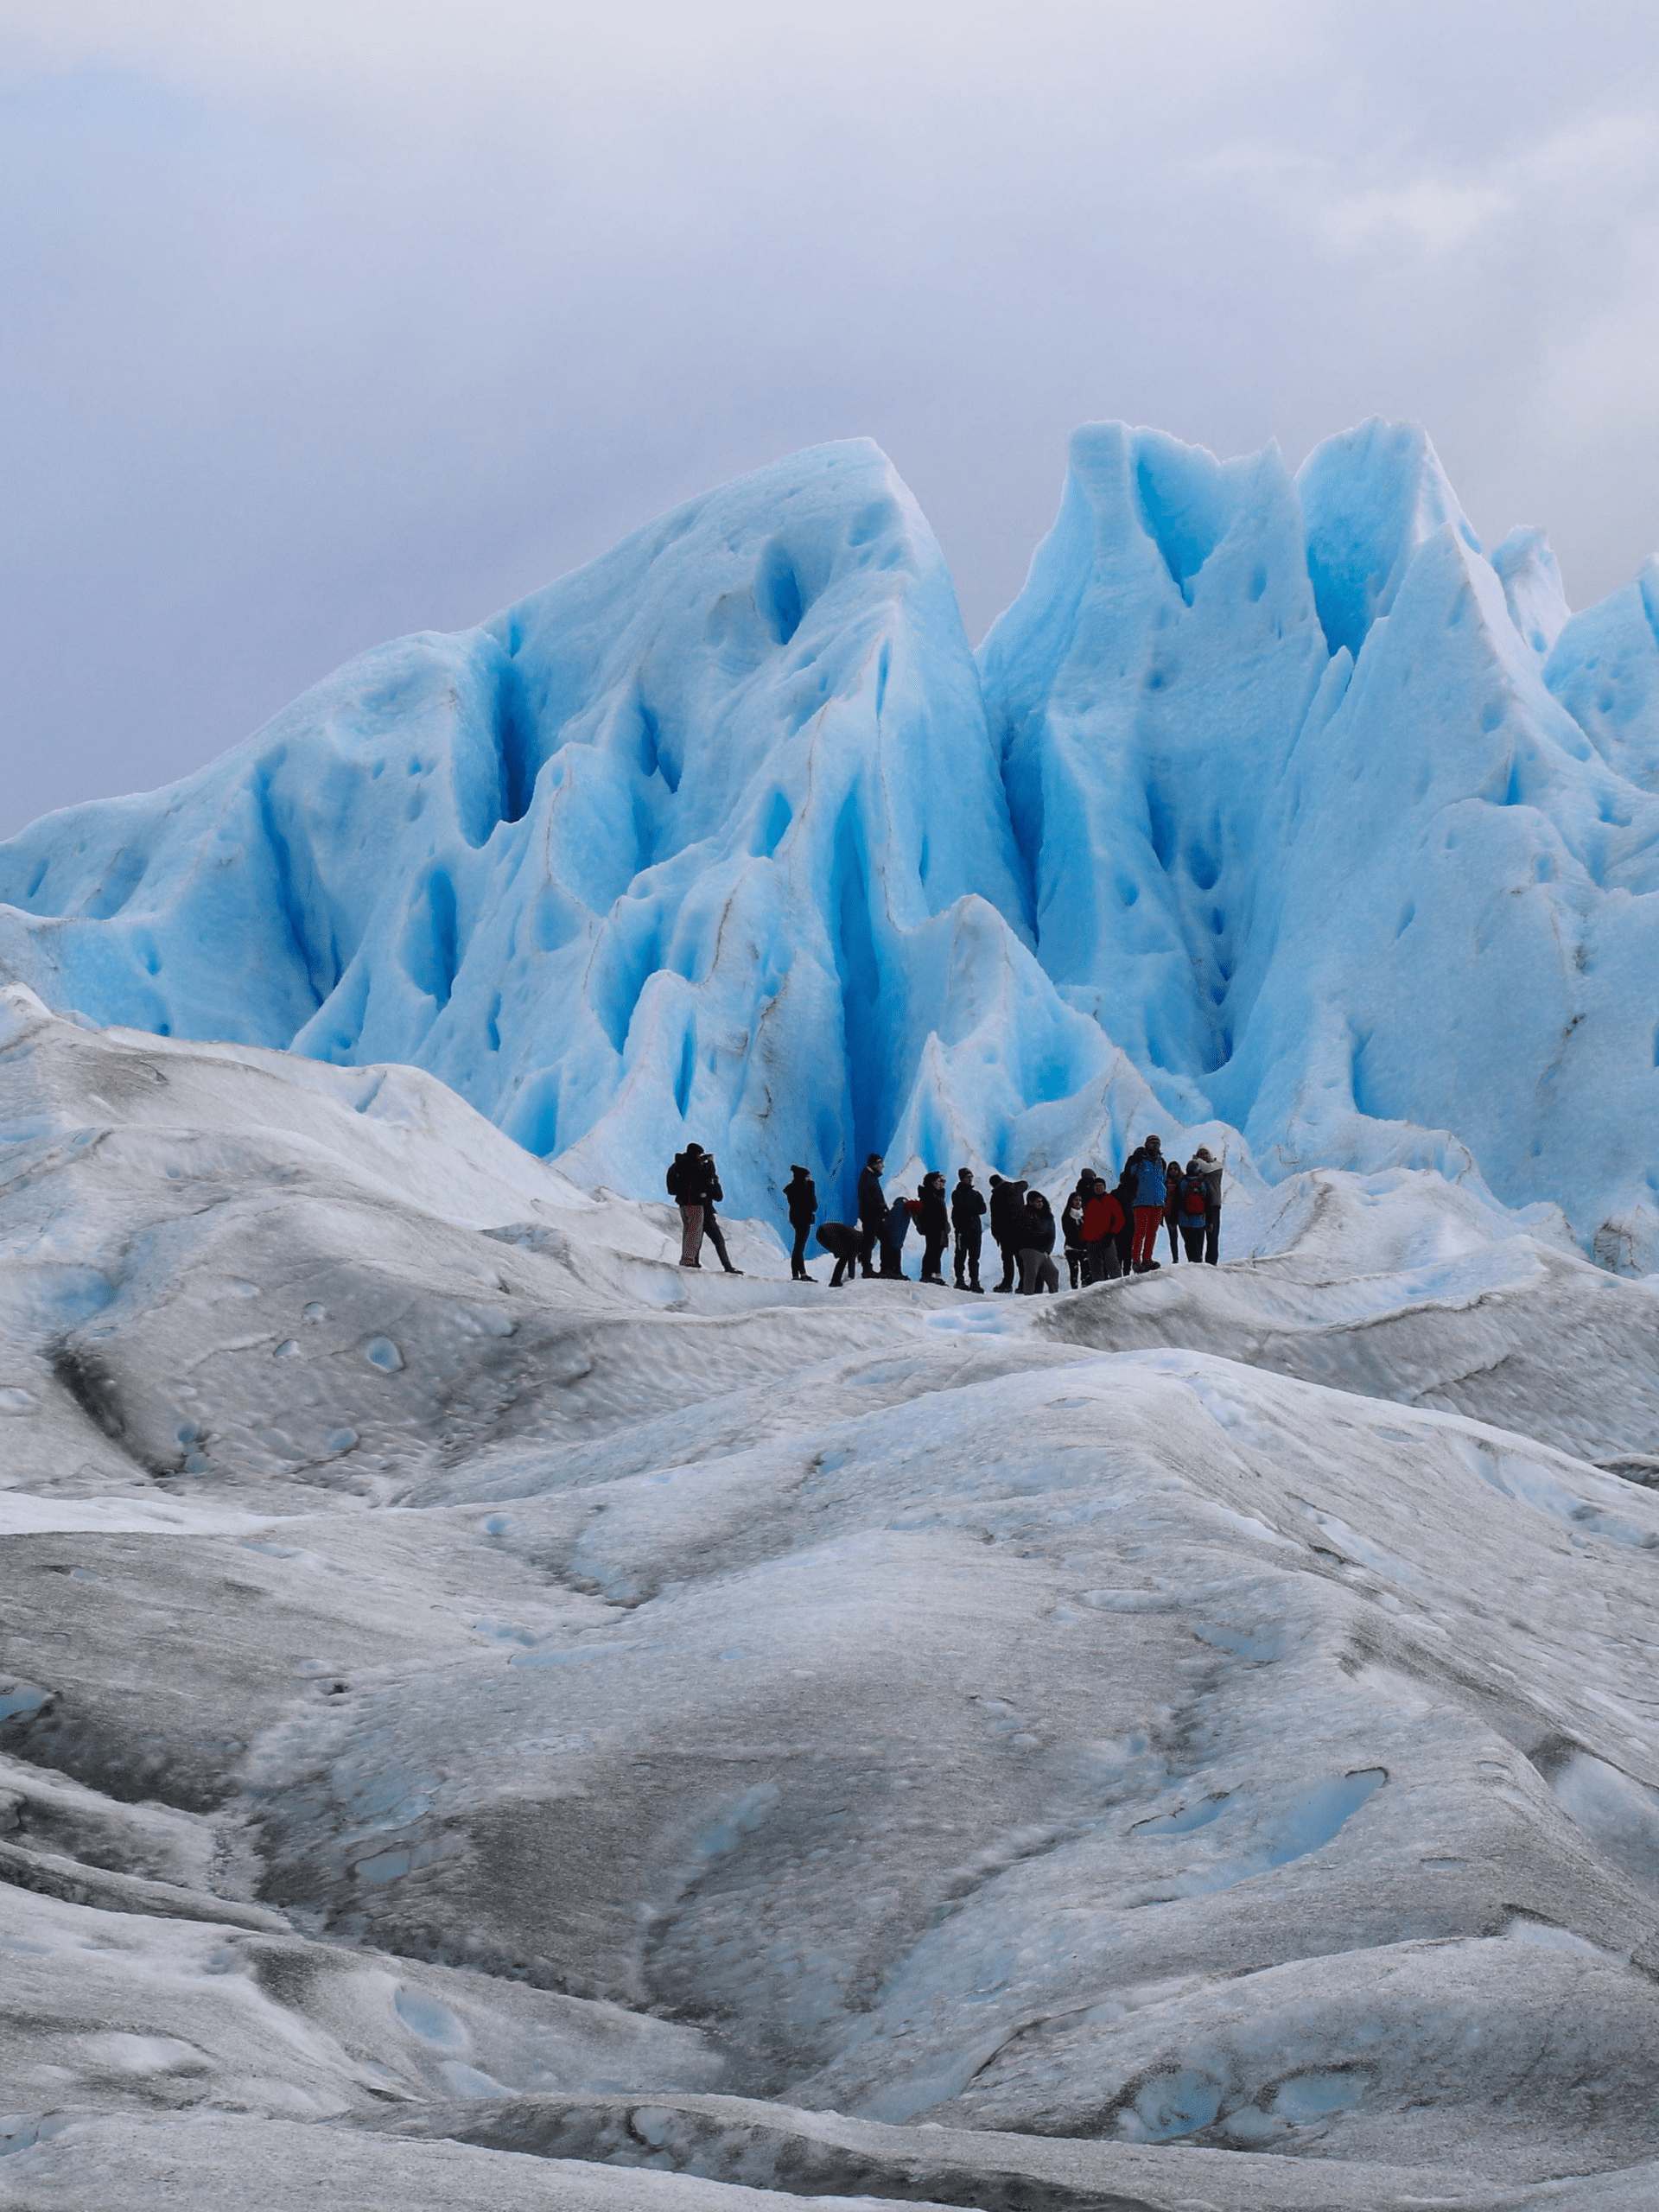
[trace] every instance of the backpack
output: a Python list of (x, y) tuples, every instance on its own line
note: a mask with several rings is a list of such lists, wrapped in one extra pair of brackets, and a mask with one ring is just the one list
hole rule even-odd
[(1187, 1181), (1182, 1205), (1182, 1211), (1189, 1217), (1204, 1217), (1207, 1211), (1207, 1191), (1203, 1179), (1194, 1176)]
[(683, 1181), (686, 1156), (683, 1154), (676, 1155), (665, 1175), (665, 1185), (670, 1196), (678, 1199)]

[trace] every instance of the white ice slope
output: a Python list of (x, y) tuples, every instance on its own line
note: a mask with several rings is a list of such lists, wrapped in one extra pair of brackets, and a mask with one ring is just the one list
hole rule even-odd
[(1648, 1142), (1659, 1090), (1651, 983), (1659, 951), (1659, 666), (1654, 575), (1571, 619), (1541, 534), (1516, 531), (1486, 560), (1422, 432), (1373, 423), (1319, 448), (1293, 481), (1275, 451), (1227, 464), (1155, 433), (1096, 424), (1077, 434), (1058, 521), (974, 664), (938, 548), (891, 466), (867, 442), (817, 448), (692, 502), (477, 631), (406, 639), (360, 657), (221, 761), (169, 791), (50, 816), (0, 849), (0, 968), (59, 1008), (166, 1033), (288, 1048), (329, 1062), (420, 1065), (577, 1182), (644, 1196), (689, 1135), (718, 1151), (735, 1211), (768, 1211), (795, 1160), (843, 1210), (864, 1151), (880, 1145), (895, 1165), (1061, 1169), (1121, 1152), (1154, 1118), (1182, 1142), (1228, 1132), (1247, 1190), (1301, 1167), (1429, 1166), (1483, 1181), (1508, 1205), (1559, 1205), (1584, 1249), (1624, 1272), (1659, 1265), (1658, 1173)]
[(73, 1026), (15, 989), (0, 996), (0, 2204), (562, 2203), (740, 2212), (760, 2190), (972, 2205), (1632, 2207), (1652, 2200), (1659, 1993), (1659, 1497), (1589, 1462), (1656, 1456), (1653, 1287), (1619, 1279), (1431, 1172), (1298, 1173), (1234, 1217), (1238, 1262), (1034, 1304), (874, 1282), (836, 1294), (793, 1284), (769, 1230), (738, 1228), (745, 1276), (686, 1279), (664, 1206), (587, 1197), (423, 1076)]

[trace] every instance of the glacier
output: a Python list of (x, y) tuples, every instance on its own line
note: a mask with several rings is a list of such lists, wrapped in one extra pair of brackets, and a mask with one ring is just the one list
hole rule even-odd
[(1659, 1080), (1652, 1005), (1659, 848), (1659, 566), (1600, 606), (1570, 615), (1542, 533), (1519, 529), (1486, 557), (1424, 433), (1376, 421), (1318, 448), (1294, 479), (1275, 450), (1227, 463), (1158, 433), (1097, 423), (1073, 438), (1059, 514), (1017, 600), (970, 654), (939, 547), (889, 462), (868, 442), (810, 450), (693, 501), (474, 632), (410, 638), (362, 655), (219, 762), (168, 790), (48, 816), (0, 849), (0, 973), (93, 1021), (283, 1049), (331, 1063), (421, 1065), (575, 1181), (643, 1197), (689, 1135), (717, 1152), (737, 1211), (772, 1211), (790, 1163), (801, 1160), (843, 1211), (866, 1151), (902, 1165), (1054, 1173), (1121, 1152), (1147, 1121), (1229, 1147), (1242, 1177), (1416, 1166), (1478, 1179), (1506, 1205), (1560, 1206), (1582, 1248), (1625, 1272), (1659, 1265), (1659, 1173), (1644, 1148)]
[[(1659, 791), (1659, 565), (1576, 614), (1541, 531), (1483, 547), (1421, 430), (1370, 423), (1288, 469), (1108, 423), (1075, 435), (1058, 516), (1015, 601), (971, 652), (940, 549), (888, 461), (867, 442), (820, 448), (693, 501), (479, 629), (367, 652), (183, 784), (46, 817), (0, 853), (0, 2208), (569, 2207), (569, 2212), (753, 2212), (788, 2194), (844, 2204), (1237, 2212), (1645, 2212), (1659, 2195), (1659, 1395), (1650, 861)], [(1148, 1131), (1228, 1151), (1221, 1262), (1029, 1300), (876, 1279), (837, 1294), (790, 1280), (779, 1190), (797, 1159), (844, 1212), (858, 1160), (1028, 1173), (1052, 1194)], [(738, 1274), (684, 1271), (663, 1166), (693, 1135), (720, 1156)]]

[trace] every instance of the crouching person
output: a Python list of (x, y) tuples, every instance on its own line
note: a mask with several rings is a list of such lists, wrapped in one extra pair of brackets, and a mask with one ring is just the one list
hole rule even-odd
[(828, 1221), (819, 1224), (817, 1232), (818, 1243), (833, 1257), (835, 1263), (830, 1287), (838, 1287), (855, 1271), (861, 1250), (862, 1238), (859, 1229), (838, 1222)]

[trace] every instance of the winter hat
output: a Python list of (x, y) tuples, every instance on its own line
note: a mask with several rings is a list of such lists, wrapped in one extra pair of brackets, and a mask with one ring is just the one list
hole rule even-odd
[(1197, 1149), (1195, 1157), (1207, 1161), (1213, 1160), (1214, 1156), (1208, 1147), (1200, 1146)]
[(689, 1156), (702, 1156), (702, 1148), (697, 1142), (689, 1142), (685, 1149)]
[(1161, 1141), (1160, 1136), (1154, 1135), (1148, 1136), (1144, 1141), (1143, 1149), (1147, 1154), (1161, 1154)]
[(1005, 1180), (999, 1173), (992, 1173), (989, 1176), (989, 1180), (992, 1185), (1001, 1186)]
[[(958, 1182), (971, 1182), (973, 1179), (972, 1170), (965, 1166), (959, 1169), (958, 1177)], [(1001, 1179), (993, 1176), (993, 1180)]]
[(792, 1176), (804, 1178), (807, 1175), (808, 1170), (804, 1165), (791, 1164), (791, 1173)]
[(879, 1167), (884, 1165), (884, 1156), (879, 1153), (872, 1152), (867, 1157), (867, 1166), (872, 1167)]

